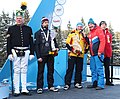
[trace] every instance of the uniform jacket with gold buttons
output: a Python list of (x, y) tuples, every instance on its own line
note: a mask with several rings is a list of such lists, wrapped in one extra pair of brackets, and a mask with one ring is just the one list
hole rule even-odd
[(30, 54), (33, 55), (34, 55), (34, 48), (33, 39), (33, 35), (31, 27), (24, 25), (19, 26), (21, 25), (12, 25), (14, 26), (10, 26), (8, 29), (7, 34), (7, 51), (8, 55), (11, 54), (12, 54), (11, 49), (13, 49), (15, 47), (29, 47), (30, 51)]

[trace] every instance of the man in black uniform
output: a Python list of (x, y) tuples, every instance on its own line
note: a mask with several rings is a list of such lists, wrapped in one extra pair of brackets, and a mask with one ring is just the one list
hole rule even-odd
[(58, 90), (57, 88), (53, 87), (54, 80), (53, 76), (54, 70), (54, 56), (52, 52), (56, 51), (57, 50), (58, 52), (58, 46), (56, 42), (56, 39), (51, 36), (51, 32), (48, 28), (49, 20), (47, 18), (43, 17), (41, 21), (42, 23), (41, 29), (36, 32), (35, 35), (35, 39), (36, 53), (38, 61), (38, 69), (37, 84), (37, 93), (40, 94), (44, 91), (43, 90), (44, 80), (43, 82), (44, 76), (43, 78), (45, 64), (47, 64), (47, 69), (48, 73), (47, 74), (48, 88), (50, 91), (57, 92)]
[(7, 49), (8, 59), (12, 61), (13, 61), (14, 68), (13, 66), (14, 72), (14, 81), (13, 79), (14, 87), (14, 96), (19, 96), (20, 94), (20, 87), (19, 89), (20, 85), (20, 80), (21, 82), (21, 87), (22, 85), (21, 94), (27, 95), (31, 95), (27, 89), (26, 87), (27, 77), (27, 71), (28, 63), (28, 59), (30, 59), (30, 60), (34, 58), (33, 36), (31, 27), (24, 25), (24, 13), (22, 11), (18, 10), (16, 13), (16, 25), (14, 25), (10, 27), (9, 28), (7, 34)]

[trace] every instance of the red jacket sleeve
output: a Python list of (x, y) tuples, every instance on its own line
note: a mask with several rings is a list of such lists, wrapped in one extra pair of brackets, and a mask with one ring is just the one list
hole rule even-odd
[(110, 42), (112, 45), (112, 34), (110, 34)]
[(105, 36), (102, 29), (100, 27), (97, 32), (99, 34), (97, 34), (99, 38), (100, 42), (99, 49), (98, 48), (98, 53), (104, 53), (105, 43)]

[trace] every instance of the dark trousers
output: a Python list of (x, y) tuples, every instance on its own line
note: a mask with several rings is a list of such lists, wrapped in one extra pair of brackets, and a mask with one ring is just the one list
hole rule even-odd
[(44, 68), (46, 63), (47, 65), (47, 76), (48, 88), (53, 87), (54, 80), (53, 76), (54, 70), (54, 56), (50, 55), (46, 55), (48, 56), (42, 57), (43, 61), (42, 62), (38, 62), (38, 69), (37, 82), (37, 89), (42, 88), (43, 88), (44, 84)]
[(109, 68), (110, 64), (110, 57), (106, 57), (105, 59), (104, 57), (104, 63), (105, 73), (106, 83), (109, 83), (110, 81), (110, 72)]
[(82, 78), (83, 62), (83, 58), (79, 57), (74, 57), (72, 56), (68, 58), (68, 68), (66, 72), (65, 79), (65, 85), (69, 85), (70, 86), (71, 85), (71, 81), (73, 73), (74, 68), (75, 66), (75, 71), (74, 84), (78, 83), (81, 84)]

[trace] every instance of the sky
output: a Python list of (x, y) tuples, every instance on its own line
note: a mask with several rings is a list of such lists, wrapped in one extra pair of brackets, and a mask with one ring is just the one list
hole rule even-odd
[[(119, 12), (120, 8), (120, 0), (66, 0), (66, 3), (63, 5), (62, 5), (64, 9), (64, 12), (62, 16), (60, 16), (62, 21), (61, 28), (63, 29), (67, 29), (67, 25), (68, 21), (70, 21), (73, 28), (75, 28), (77, 23), (80, 22), (82, 17), (84, 18), (86, 25), (87, 25), (89, 18), (93, 18), (93, 19), (99, 26), (100, 21), (106, 21), (109, 26), (109, 24), (110, 22), (115, 32), (118, 31), (120, 32), (120, 16)], [(29, 11), (31, 18), (32, 16), (36, 10), (41, 1), (42, 0), (0, 0), (0, 14), (3, 10), (7, 13), (11, 13), (17, 9), (19, 9), (22, 1), (26, 1), (27, 3), (27, 7)]]

